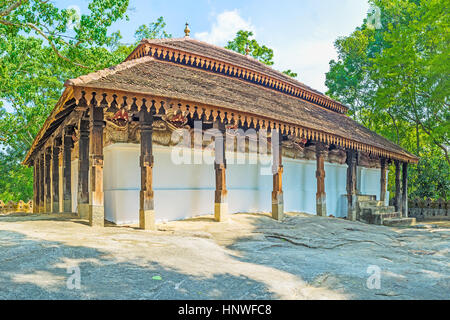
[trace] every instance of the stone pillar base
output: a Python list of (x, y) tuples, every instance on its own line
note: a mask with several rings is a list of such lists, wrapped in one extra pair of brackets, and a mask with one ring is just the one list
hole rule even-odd
[(95, 227), (104, 227), (104, 206), (99, 206), (89, 205), (89, 222), (90, 226)]
[(215, 221), (220, 222), (226, 221), (228, 216), (228, 203), (215, 203), (214, 209), (214, 213)]
[(82, 204), (78, 204), (78, 215), (80, 219), (83, 219), (88, 220), (89, 218), (89, 204), (81, 203)]
[(327, 217), (326, 202), (326, 198), (325, 196), (321, 196), (316, 199), (316, 214), (319, 216)]
[(63, 203), (63, 211), (66, 213), (72, 212), (72, 201), (70, 200), (64, 200)]
[(284, 217), (284, 207), (283, 194), (281, 193), (274, 194), (273, 192), (272, 197), (272, 218), (278, 221), (282, 221)]
[(284, 206), (281, 202), (281, 204), (273, 203), (272, 206), (272, 218), (278, 221), (282, 221), (284, 217)]
[(140, 210), (139, 213), (139, 225), (140, 229), (147, 230), (156, 230), (155, 219), (155, 214), (154, 210)]

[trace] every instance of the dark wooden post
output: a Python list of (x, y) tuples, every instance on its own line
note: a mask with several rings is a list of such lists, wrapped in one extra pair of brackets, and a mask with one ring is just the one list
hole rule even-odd
[(51, 165), (52, 153), (51, 147), (47, 147), (45, 151), (45, 212), (47, 213), (51, 213), (52, 205), (51, 201), (52, 197), (51, 178)]
[(408, 163), (404, 161), (402, 171), (402, 216), (404, 217), (408, 217), (408, 178)]
[(77, 208), (79, 217), (82, 219), (89, 219), (89, 120), (81, 119), (80, 122), (79, 131), (80, 135), (78, 143), (79, 150), (78, 173), (78, 192), (77, 196), (78, 208)]
[(402, 208), (401, 189), (401, 180), (400, 175), (401, 171), (400, 166), (400, 162), (397, 160), (394, 161), (396, 174), (395, 179), (395, 184), (396, 188), (395, 193), (395, 202), (394, 204), (396, 212), (400, 212), (401, 214)]
[(316, 143), (316, 161), (317, 165), (316, 176), (317, 183), (316, 204), (316, 215), (321, 216), (327, 217), (326, 203), (325, 182), (324, 153), (325, 155), (326, 147), (323, 143)]
[(218, 130), (221, 133), (217, 133), (215, 137), (215, 159), (214, 163), (215, 169), (215, 180), (216, 184), (215, 193), (215, 200), (214, 213), (216, 221), (224, 221), (227, 219), (228, 209), (227, 195), (226, 182), (226, 173), (225, 140), (225, 135), (226, 131), (224, 122), (222, 122), (218, 119), (214, 124), (214, 128)]
[(283, 165), (282, 164), (282, 135), (281, 130), (272, 129), (272, 153), (273, 165), (272, 169), (273, 177), (272, 205), (272, 218), (279, 221), (282, 221), (284, 216), (284, 202), (282, 184)]
[(356, 152), (350, 149), (347, 153), (347, 180), (346, 184), (348, 204), (347, 219), (351, 221), (357, 221), (356, 212), (356, 185), (357, 161)]
[(71, 153), (73, 146), (72, 134), (73, 132), (73, 127), (68, 127), (64, 129), (63, 146), (63, 211), (67, 213), (72, 211), (72, 202), (71, 177), (72, 173), (71, 166)]
[(382, 201), (384, 205), (385, 202), (386, 194), (386, 174), (387, 170), (386, 165), (386, 159), (384, 158), (381, 159), (380, 179), (380, 201)]
[(42, 152), (39, 158), (39, 212), (44, 214), (45, 210), (45, 156), (44, 152)]
[(139, 214), (139, 224), (141, 229), (148, 230), (155, 230), (154, 194), (153, 187), (153, 164), (154, 162), (152, 146), (153, 122), (153, 114), (144, 106), (140, 112), (139, 122), (140, 134), (140, 149), (141, 153), (140, 157), (141, 175), (140, 207)]
[(57, 214), (60, 210), (59, 187), (59, 157), (62, 143), (61, 138), (56, 138), (54, 142), (53, 149), (53, 154), (52, 173), (52, 177), (53, 199), (53, 208), (52, 212)]
[(39, 204), (40, 206), (39, 200), (39, 196), (40, 190), (39, 192), (40, 185), (39, 168), (40, 170), (39, 163), (39, 158), (37, 155), (34, 160), (34, 164), (33, 168), (34, 172), (33, 199), (33, 213), (39, 213)]
[(89, 199), (90, 203), (89, 208), (89, 222), (91, 226), (104, 226), (104, 203), (103, 180), (103, 166), (104, 162), (103, 151), (103, 130), (105, 125), (104, 120), (104, 112), (102, 107), (98, 107), (90, 104), (90, 146), (89, 150), (90, 156), (90, 182), (91, 186)]

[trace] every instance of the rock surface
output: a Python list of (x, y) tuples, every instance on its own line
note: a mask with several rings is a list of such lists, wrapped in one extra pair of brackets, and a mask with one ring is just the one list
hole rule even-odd
[[(450, 229), (446, 226), (434, 228), (392, 228), (302, 214), (287, 214), (283, 222), (274, 221), (266, 214), (235, 214), (224, 223), (216, 223), (208, 216), (158, 225), (158, 231), (136, 230), (135, 226), (119, 227), (108, 225), (104, 228), (90, 228), (84, 220), (54, 215), (14, 215), (0, 216), (0, 299), (450, 299)], [(71, 276), (78, 266), (80, 271), (80, 289), (68, 289), (67, 282), (73, 283)], [(372, 284), (370, 276), (380, 271), (380, 287), (369, 289), (367, 283)]]

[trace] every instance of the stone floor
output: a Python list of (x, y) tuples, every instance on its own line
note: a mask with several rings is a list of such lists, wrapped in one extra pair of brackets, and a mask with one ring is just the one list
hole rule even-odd
[[(134, 226), (120, 227), (109, 225), (104, 228), (90, 228), (85, 221), (53, 215), (0, 215), (0, 299), (450, 299), (450, 229), (448, 225), (414, 228), (391, 228), (303, 214), (288, 214), (282, 224), (271, 219), (268, 214), (239, 214), (231, 216), (227, 222), (217, 223), (209, 216), (157, 225), (158, 231), (137, 230)], [(73, 288), (73, 273), (78, 266), (80, 273), (80, 289)], [(379, 290), (373, 281), (380, 270)], [(372, 283), (372, 290), (366, 285)]]

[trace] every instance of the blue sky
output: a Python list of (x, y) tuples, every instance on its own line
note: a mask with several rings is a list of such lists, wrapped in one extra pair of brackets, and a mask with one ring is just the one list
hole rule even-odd
[[(291, 69), (299, 74), (298, 79), (308, 85), (324, 93), (326, 89), (324, 82), (330, 59), (337, 58), (333, 43), (337, 37), (347, 35), (360, 25), (367, 13), (369, 7), (366, 0), (269, 0), (233, 0), (229, 1), (197, 0), (185, 1), (175, 0), (169, 1), (137, 0), (130, 0), (129, 21), (122, 21), (115, 24), (111, 30), (120, 30), (124, 38), (123, 42), (134, 43), (133, 35), (138, 26), (155, 21), (159, 16), (163, 16), (167, 24), (167, 31), (175, 37), (182, 37), (185, 22), (189, 21), (192, 37), (222, 46), (226, 44), (227, 40), (231, 40), (239, 29), (248, 29), (253, 31), (257, 41), (274, 49), (275, 69), (282, 70)], [(64, 8), (75, 5), (79, 7), (82, 13), (86, 13), (88, 1), (56, 0), (57, 7)]]

